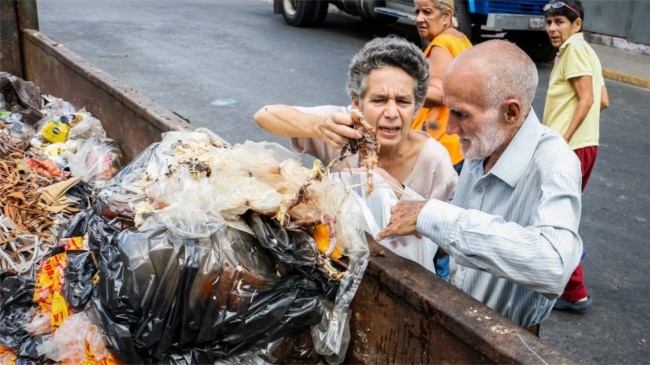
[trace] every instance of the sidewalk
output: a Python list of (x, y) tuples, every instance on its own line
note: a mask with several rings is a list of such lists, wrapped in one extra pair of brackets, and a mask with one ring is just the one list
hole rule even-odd
[(650, 90), (650, 46), (641, 45), (625, 46), (625, 44), (619, 44), (611, 37), (603, 36), (596, 34), (588, 34), (586, 38), (597, 54), (601, 62), (603, 70), (603, 77), (645, 88)]

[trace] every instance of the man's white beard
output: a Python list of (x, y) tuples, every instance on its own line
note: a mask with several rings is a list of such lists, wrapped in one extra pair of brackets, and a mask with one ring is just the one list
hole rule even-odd
[(472, 137), (469, 149), (462, 148), (462, 154), (465, 159), (481, 159), (487, 157), (505, 142), (506, 137), (506, 133), (505, 129), (500, 128), (498, 122), (498, 114), (494, 112), (494, 116), (483, 123), (482, 127), (477, 136)]

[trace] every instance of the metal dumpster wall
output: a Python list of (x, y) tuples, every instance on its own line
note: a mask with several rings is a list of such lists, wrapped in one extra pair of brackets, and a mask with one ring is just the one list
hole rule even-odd
[(93, 115), (102, 121), (108, 136), (118, 143), (129, 161), (153, 142), (159, 141), (162, 132), (187, 128), (193, 128), (188, 121), (168, 110), (86, 61), (44, 34), (34, 30), (23, 30), (23, 43), (25, 79), (33, 82), (41, 89), (42, 93), (54, 95), (70, 102), (77, 107), (85, 107)]
[(34, 29), (38, 30), (38, 19), (36, 5), (36, 0), (22, 0), (18, 1), (12, 0), (0, 0), (0, 70), (4, 71), (24, 79), (22, 60), (23, 56), (21, 44), (22, 44), (22, 34), (21, 29)]
[[(383, 255), (372, 255), (362, 283), (352, 304), (351, 332), (352, 336), (346, 363), (528, 363), (575, 364), (573, 360), (559, 350), (543, 342), (467, 295), (443, 282), (419, 265), (394, 255), (369, 238), (372, 253), (386, 251)], [(44, 92), (64, 99), (79, 107), (84, 107), (102, 121), (109, 136), (119, 143), (129, 160), (159, 138), (162, 132), (184, 128), (193, 128), (187, 121), (92, 65), (45, 35), (33, 30), (25, 30), (24, 43), (26, 79), (35, 83)]]
[(453, 363), (457, 364), (480, 363), (517, 363), (578, 364), (575, 360), (556, 348), (544, 342), (464, 293), (442, 281), (419, 265), (394, 254), (370, 239), (370, 249), (373, 254), (363, 279), (352, 304), (352, 315), (351, 328), (352, 338), (346, 361), (352, 363), (376, 364), (397, 363)]

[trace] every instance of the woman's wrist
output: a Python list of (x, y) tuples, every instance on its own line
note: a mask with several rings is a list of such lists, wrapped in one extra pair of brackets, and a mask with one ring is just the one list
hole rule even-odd
[(327, 120), (330, 116), (331, 115), (327, 115), (318, 122), (314, 127), (313, 134), (314, 132), (314, 138), (317, 139), (323, 139), (322, 135), (322, 131), (327, 122)]

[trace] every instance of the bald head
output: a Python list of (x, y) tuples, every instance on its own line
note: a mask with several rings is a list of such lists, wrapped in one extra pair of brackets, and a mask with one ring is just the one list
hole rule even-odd
[(446, 72), (446, 77), (453, 74), (470, 74), (476, 82), (472, 83), (472, 87), (477, 89), (477, 94), (483, 97), (481, 101), (485, 107), (496, 108), (506, 99), (515, 99), (519, 101), (525, 111), (529, 109), (533, 99), (538, 82), (538, 76), (535, 64), (521, 49), (511, 42), (500, 40), (491, 40), (479, 44), (463, 53), (453, 60)]

